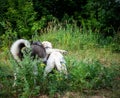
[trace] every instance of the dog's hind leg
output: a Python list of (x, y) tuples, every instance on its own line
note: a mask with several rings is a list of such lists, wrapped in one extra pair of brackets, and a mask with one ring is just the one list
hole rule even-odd
[(55, 62), (56, 67), (59, 72), (65, 74), (67, 78), (68, 72), (67, 74), (67, 69), (65, 63), (65, 61), (63, 59), (60, 63), (60, 61), (56, 59)]
[(17, 78), (16, 73), (14, 73), (14, 82), (12, 86), (15, 87), (16, 86), (16, 82)]
[(62, 66), (59, 60), (55, 60), (55, 64), (58, 71), (61, 72), (62, 72)]
[(36, 77), (38, 74), (38, 69), (37, 65), (34, 65), (33, 72)]
[(17, 77), (19, 69), (17, 68), (16, 67), (14, 74), (14, 82), (12, 86), (14, 87), (17, 86), (17, 82), (18, 76)]
[(47, 66), (45, 68), (44, 73), (44, 77), (46, 77), (48, 73), (50, 73), (53, 69), (55, 66), (53, 61), (49, 60), (47, 62)]
[(12, 86), (15, 87), (17, 84), (16, 85), (17, 79), (18, 68), (16, 68), (16, 72), (14, 72), (14, 82)]

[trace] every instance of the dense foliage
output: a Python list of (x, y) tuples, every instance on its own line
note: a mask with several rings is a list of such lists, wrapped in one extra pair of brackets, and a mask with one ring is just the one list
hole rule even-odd
[[(43, 74), (45, 65), (36, 59), (32, 61), (28, 54), (23, 56), (25, 57), (21, 63), (24, 66), (20, 67), (12, 58), (10, 61), (11, 67), (2, 62), (0, 64), (0, 81), (1, 79), (0, 86), (0, 90), (1, 90), (0, 94), (2, 97), (3, 98), (9, 97), (10, 98), (35, 98), (42, 95), (47, 95), (51, 98), (54, 98), (55, 94), (57, 93), (61, 94), (61, 97), (67, 91), (74, 91), (83, 93), (84, 91), (89, 90), (87, 91), (102, 89), (108, 89), (118, 92), (114, 94), (116, 95), (112, 94), (113, 98), (119, 96), (119, 80), (116, 79), (118, 79), (120, 75), (119, 70), (120, 72), (120, 66), (118, 66), (114, 65), (110, 67), (106, 67), (101, 64), (97, 61), (94, 61), (91, 63), (83, 61), (78, 61), (70, 57), (66, 57), (67, 63), (67, 68), (69, 73), (68, 78), (64, 78), (66, 77), (64, 75), (59, 73), (55, 70), (54, 71), (53, 70), (54, 74), (50, 74), (46, 77), (43, 77)], [(14, 82), (13, 73), (16, 72), (17, 79)], [(14, 85), (13, 87), (13, 83), (16, 83), (15, 87)], [(37, 68), (37, 70), (35, 70), (35, 65)], [(85, 98), (87, 97), (82, 97)]]
[(60, 21), (65, 22), (63, 21), (69, 20), (69, 22), (71, 22), (70, 20), (76, 20), (78, 25), (79, 26), (83, 26), (84, 22), (87, 28), (91, 28), (93, 30), (99, 29), (101, 31), (100, 33), (104, 34), (103, 36), (115, 35), (115, 33), (119, 31), (120, 15), (119, 11), (120, 9), (120, 1), (118, 0), (72, 0), (26, 0), (1, 0), (0, 3), (0, 31), (1, 31), (0, 35), (3, 39), (4, 34), (9, 35), (9, 38), (13, 38), (12, 36), (19, 38), (25, 36), (23, 37), (31, 38), (33, 34), (37, 33), (40, 30), (44, 27), (47, 26), (49, 21), (51, 21), (56, 18), (57, 19)]

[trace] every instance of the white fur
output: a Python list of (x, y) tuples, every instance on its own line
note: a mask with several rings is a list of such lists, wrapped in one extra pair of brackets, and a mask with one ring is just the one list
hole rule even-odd
[(20, 39), (16, 41), (12, 44), (10, 51), (12, 54), (15, 60), (18, 60), (16, 61), (20, 62), (20, 57), (19, 59), (18, 54), (20, 50), (18, 46), (22, 43), (24, 43), (27, 48), (30, 48), (30, 42), (28, 40), (22, 39)]
[(52, 48), (52, 46), (51, 42), (47, 41), (43, 41), (42, 44), (44, 47), (45, 48)]
[(63, 73), (67, 75), (67, 69), (65, 63), (66, 63), (64, 58), (62, 54), (61, 55), (61, 51), (63, 53), (67, 51), (63, 50), (57, 49), (52, 49), (52, 44), (50, 42), (46, 41), (42, 42), (42, 43), (46, 50), (47, 54), (51, 54), (50, 55), (47, 61), (47, 66), (45, 67), (44, 76), (48, 76), (46, 75), (54, 69), (52, 68), (55, 68), (56, 67), (58, 71)]
[(45, 67), (44, 76), (48, 76), (46, 75), (50, 72), (56, 67), (59, 72), (62, 73), (66, 74), (67, 76), (67, 69), (65, 63), (66, 63), (63, 56), (60, 52), (52, 52), (49, 57), (47, 61), (47, 66)]

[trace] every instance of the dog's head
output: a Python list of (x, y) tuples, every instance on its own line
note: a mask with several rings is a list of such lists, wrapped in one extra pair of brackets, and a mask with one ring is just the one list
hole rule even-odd
[(42, 44), (44, 47), (45, 48), (52, 48), (52, 46), (51, 42), (47, 41), (43, 41)]
[(43, 46), (41, 42), (37, 41), (35, 42), (31, 42), (31, 45), (34, 45)]

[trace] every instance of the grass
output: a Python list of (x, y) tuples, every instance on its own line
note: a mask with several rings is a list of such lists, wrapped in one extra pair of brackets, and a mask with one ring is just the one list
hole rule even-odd
[[(115, 63), (119, 65), (120, 63), (120, 54), (112, 51), (112, 45), (116, 43), (113, 42), (114, 39), (110, 40), (112, 41), (106, 41), (110, 39), (111, 38), (109, 38), (105, 40), (101, 39), (100, 40), (101, 36), (99, 33), (93, 32), (90, 30), (83, 30), (82, 28), (78, 28), (75, 26), (68, 26), (68, 28), (64, 29), (65, 28), (61, 29), (62, 27), (56, 29), (56, 27), (52, 28), (52, 30), (46, 29), (48, 30), (47, 33), (46, 33), (41, 36), (36, 36), (32, 39), (34, 40), (38, 40), (42, 41), (47, 40), (53, 43), (53, 47), (58, 47), (62, 49), (68, 50), (68, 55), (73, 56), (78, 60), (80, 60), (79, 59), (83, 61), (87, 60), (90, 61), (97, 60), (101, 62), (104, 65), (108, 66)], [(49, 32), (50, 31), (52, 32)]]
[[(25, 66), (21, 69), (12, 58), (8, 51), (9, 47), (2, 47), (2, 49), (0, 53), (2, 58), (0, 60), (1, 61), (0, 66), (0, 90), (3, 92), (0, 92), (0, 98), (5, 98), (9, 96), (9, 98), (32, 98), (35, 96), (41, 96), (43, 95), (48, 96), (52, 98), (56, 96), (61, 98), (64, 96), (68, 97), (66, 98), (72, 98), (69, 96), (75, 96), (85, 98), (88, 96), (97, 95), (104, 96), (108, 98), (117, 98), (117, 96), (120, 96), (119, 94), (120, 86), (120, 78), (119, 80), (120, 75), (119, 70), (120, 72), (120, 53), (116, 53), (112, 51), (112, 45), (115, 43), (111, 41), (106, 41), (105, 40), (105, 45), (103, 40), (100, 41), (100, 35), (97, 33), (92, 32), (94, 31), (83, 29), (84, 28), (79, 28), (76, 26), (67, 25), (65, 29), (62, 25), (56, 26), (49, 28), (48, 27), (42, 35), (34, 35), (32, 39), (32, 40), (36, 41), (37, 40), (42, 41), (47, 40), (51, 42), (52, 42), (54, 48), (58, 48), (67, 50), (69, 54), (65, 55), (64, 54), (67, 64), (67, 66), (69, 74), (67, 80), (62, 74), (61, 76), (58, 72), (54, 71), (55, 74), (50, 74), (47, 78), (43, 78), (43, 74), (44, 68), (42, 65), (42, 63), (37, 61), (38, 60), (32, 61), (29, 57), (29, 55), (25, 55), (25, 58), (21, 64)], [(18, 68), (17, 77), (18, 75), (17, 84), (18, 86), (13, 88), (12, 85), (14, 81), (13, 76), (13, 72), (16, 70), (13, 68)], [(34, 65), (37, 65), (39, 75), (35, 76), (33, 71), (34, 67)]]

